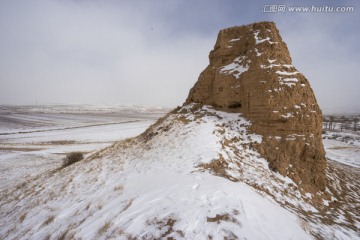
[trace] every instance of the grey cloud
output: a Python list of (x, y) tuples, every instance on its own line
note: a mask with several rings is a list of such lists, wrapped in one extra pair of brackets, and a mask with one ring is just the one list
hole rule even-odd
[(360, 37), (359, 32), (354, 30), (360, 28), (359, 24), (354, 13), (329, 14), (319, 13), (306, 13), (293, 16), (289, 19), (275, 19), (279, 27), (292, 55), (294, 65), (308, 78), (314, 90), (320, 105), (325, 112), (329, 112), (341, 108), (345, 110), (357, 108), (360, 112), (359, 95), (360, 83), (358, 80), (360, 77), (359, 71), (356, 70), (360, 64), (360, 57), (356, 54), (360, 49)]
[[(359, 49), (359, 16), (355, 14), (263, 14), (261, 8), (265, 1), (251, 4), (246, 1), (182, 1), (99, 1), (44, 0), (40, 1), (0, 1), (0, 104), (33, 104), (37, 100), (41, 103), (116, 103), (173, 106), (181, 104), (200, 73), (207, 65), (209, 52), (214, 44), (217, 32), (222, 28), (265, 20), (275, 20), (288, 45), (295, 64), (309, 79), (322, 107), (326, 108), (336, 105), (350, 105), (357, 100), (356, 89), (359, 89), (357, 67), (359, 63), (357, 53)], [(334, 101), (333, 92), (337, 93), (339, 97)]]

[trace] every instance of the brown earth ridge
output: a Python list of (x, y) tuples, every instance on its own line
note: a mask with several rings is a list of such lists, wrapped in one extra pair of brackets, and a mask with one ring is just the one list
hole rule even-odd
[(198, 80), (190, 92), (185, 104), (196, 103), (210, 105), (227, 112), (236, 112), (241, 113), (253, 123), (249, 131), (264, 136), (261, 144), (253, 145), (268, 162), (271, 169), (291, 178), (304, 189), (313, 191), (324, 190), (327, 183), (327, 179), (325, 174), (326, 164), (325, 153), (322, 142), (322, 113), (318, 105), (313, 91), (307, 79), (293, 65), (286, 43), (283, 42), (275, 23), (271, 22), (260, 22), (247, 25), (224, 29), (219, 32), (215, 46), (209, 56), (210, 63), (200, 75)]

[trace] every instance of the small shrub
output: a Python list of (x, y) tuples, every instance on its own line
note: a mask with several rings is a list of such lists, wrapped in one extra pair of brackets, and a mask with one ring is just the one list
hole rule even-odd
[(79, 152), (74, 152), (67, 154), (66, 157), (63, 162), (63, 167), (66, 167), (79, 161), (83, 159), (83, 154)]
[(25, 213), (21, 215), (19, 219), (21, 224), (25, 219), (27, 214), (28, 213)]

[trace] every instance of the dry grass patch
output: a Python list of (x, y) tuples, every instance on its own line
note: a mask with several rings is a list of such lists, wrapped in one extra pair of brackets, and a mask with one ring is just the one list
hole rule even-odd
[(192, 121), (188, 120), (185, 116), (178, 116), (177, 119), (179, 121), (186, 125), (187, 124), (191, 122)]
[(226, 171), (228, 168), (229, 163), (225, 160), (221, 154), (220, 153), (219, 159), (213, 160), (211, 162), (207, 163), (201, 163), (196, 166), (198, 168), (202, 170), (207, 170), (211, 172), (213, 174), (217, 176), (223, 177), (230, 180), (230, 181), (237, 182), (238, 180), (229, 175)]
[(44, 150), (44, 148), (34, 148), (18, 147), (0, 147), (0, 150), (5, 151), (19, 151), (24, 152), (39, 151)]
[(130, 200), (126, 206), (124, 207), (123, 211), (125, 211), (132, 205), (133, 201), (133, 199), (130, 199)]
[(174, 226), (176, 222), (176, 220), (171, 217), (166, 217), (168, 218), (161, 219), (155, 218), (152, 220), (147, 220), (147, 222), (145, 222), (149, 225), (153, 225), (155, 226), (160, 230), (165, 230), (165, 231), (161, 236), (161, 238), (165, 238), (166, 237), (168, 238), (165, 239), (174, 239), (173, 237), (167, 237), (169, 235), (173, 233), (175, 233), (181, 237), (184, 237), (184, 233), (182, 231), (178, 230), (174, 231)]
[(80, 161), (84, 158), (83, 155), (83, 153), (77, 152), (73, 152), (68, 154), (67, 153), (66, 157), (63, 162), (63, 167), (66, 167)]
[(40, 145), (71, 145), (76, 143), (76, 141), (70, 140), (60, 140), (56, 141), (49, 141), (37, 143)]
[[(216, 214), (216, 216), (214, 217), (207, 217), (207, 222), (217, 222), (215, 223), (220, 224), (221, 221), (230, 222), (232, 222), (239, 225), (240, 224), (237, 219), (232, 216), (229, 215), (231, 214), (225, 213), (223, 214)], [(234, 210), (234, 215), (237, 215), (238, 213), (238, 211), (236, 210)]]
[(23, 213), (25, 214), (22, 214), (19, 218), (20, 223), (22, 223), (25, 219), (27, 215), (27, 213)]
[(61, 234), (58, 238), (58, 240), (65, 240), (67, 235), (69, 231), (70, 230), (67, 230)]
[(114, 191), (122, 192), (121, 191), (123, 190), (123, 186), (121, 185), (116, 186), (114, 187)]
[(42, 225), (43, 226), (49, 225), (50, 223), (54, 221), (55, 217), (52, 215), (48, 217), (47, 220), (46, 219)]
[(336, 150), (347, 149), (358, 149), (358, 147), (354, 146), (337, 146), (333, 147), (328, 148), (330, 149)]
[(110, 222), (106, 222), (98, 231), (98, 234), (101, 235), (105, 234), (110, 227)]

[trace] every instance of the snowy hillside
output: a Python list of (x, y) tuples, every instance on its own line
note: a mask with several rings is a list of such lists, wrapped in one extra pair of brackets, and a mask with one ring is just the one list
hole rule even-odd
[[(355, 175), (348, 174), (343, 180), (352, 179), (354, 185), (346, 186), (339, 180), (344, 171), (331, 165), (328, 171), (334, 181), (323, 195), (305, 192), (289, 179), (271, 171), (266, 161), (251, 146), (262, 141), (262, 137), (248, 132), (250, 122), (237, 113), (224, 113), (206, 106), (188, 105), (172, 112), (152, 126), (146, 132), (135, 138), (124, 140), (91, 155), (86, 159), (73, 165), (51, 171), (37, 177), (32, 181), (17, 185), (14, 189), (8, 189), (1, 192), (0, 209), (0, 219), (7, 219), (0, 222), (0, 239), (157, 239), (161, 238), (190, 239), (310, 239), (316, 237), (324, 239), (357, 239), (360, 223), (358, 212), (359, 185)], [(343, 194), (336, 194), (337, 190)]]
[[(55, 169), (62, 165), (62, 160), (67, 153), (76, 151), (86, 154), (111, 146), (115, 142), (139, 135), (144, 131), (160, 117), (166, 114), (165, 110), (153, 112), (151, 108), (143, 112), (146, 107), (137, 108), (124, 112), (125, 107), (118, 106), (118, 107), (107, 106), (103, 109), (97, 106), (89, 106), (89, 110), (81, 105), (52, 105), (50, 106), (16, 106), (0, 107), (0, 191), (4, 189), (12, 187), (24, 181), (30, 181), (35, 176)], [(38, 111), (37, 108), (43, 109), (46, 107), (48, 111)]]

